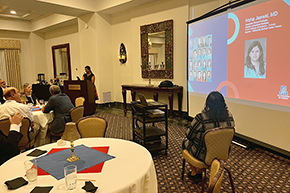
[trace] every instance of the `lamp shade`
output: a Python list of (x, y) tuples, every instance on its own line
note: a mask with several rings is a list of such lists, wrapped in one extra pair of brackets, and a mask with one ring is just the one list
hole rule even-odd
[(66, 122), (65, 130), (62, 136), (62, 139), (68, 141), (72, 141), (76, 140), (80, 138), (80, 135), (78, 131), (77, 132), (76, 124), (73, 122), (68, 122), (67, 124)]

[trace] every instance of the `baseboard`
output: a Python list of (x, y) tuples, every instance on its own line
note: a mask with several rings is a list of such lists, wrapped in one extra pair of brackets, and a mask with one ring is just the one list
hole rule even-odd
[(276, 154), (285, 158), (290, 159), (290, 152), (285, 150), (268, 144), (252, 138), (246, 136), (238, 133), (235, 133), (234, 140), (242, 144), (247, 146), (247, 148), (253, 148), (258, 147), (262, 149), (264, 149), (272, 153)]

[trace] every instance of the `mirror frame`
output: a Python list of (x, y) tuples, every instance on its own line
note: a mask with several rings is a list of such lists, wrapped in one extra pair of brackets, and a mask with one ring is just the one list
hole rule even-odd
[(68, 69), (68, 79), (71, 80), (71, 67), (70, 54), (70, 50), (69, 43), (65, 44), (64, 44), (52, 46), (52, 52), (53, 62), (54, 74), (54, 78), (58, 77), (57, 76), (56, 61), (55, 54), (55, 50), (58, 49), (65, 48), (67, 49), (67, 53)]
[[(152, 24), (140, 26), (141, 42), (141, 64), (142, 78), (156, 78), (173, 79), (173, 20), (166, 20), (166, 21), (154, 23)], [(148, 45), (148, 33), (152, 33), (161, 32), (161, 31), (165, 31), (165, 70), (148, 70), (148, 60), (149, 56)]]

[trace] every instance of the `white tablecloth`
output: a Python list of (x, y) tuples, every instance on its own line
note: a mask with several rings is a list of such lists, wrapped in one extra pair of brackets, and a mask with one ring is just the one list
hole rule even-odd
[(45, 144), (45, 139), (48, 127), (48, 123), (52, 122), (53, 118), (53, 112), (48, 113), (44, 113), (41, 111), (33, 111), (34, 123), (34, 129), (39, 130), (39, 133), (36, 139), (35, 146), (36, 147), (40, 146)]
[[(95, 179), (94, 185), (99, 187), (97, 191), (99, 193), (158, 193), (156, 174), (154, 164), (150, 153), (142, 146), (133, 142), (119, 139), (107, 138), (83, 138), (75, 141), (75, 146), (78, 145), (83, 144), (90, 147), (110, 146), (108, 154), (117, 157), (106, 162), (105, 163), (101, 173), (78, 173), (78, 178), (85, 179)], [(33, 150), (30, 150), (15, 157), (9, 160), (0, 167), (0, 192), (3, 193), (7, 192), (20, 193), (29, 193), (36, 185), (41, 186), (49, 186), (53, 185), (54, 187), (51, 191), (51, 193), (56, 192), (78, 192), (82, 193), (86, 192), (81, 187), (85, 185), (85, 181), (78, 181), (76, 190), (71, 191), (67, 191), (64, 178), (58, 181), (50, 175), (38, 176), (37, 182), (31, 183), (18, 189), (13, 191), (9, 191), (4, 183), (6, 180), (10, 180), (20, 176), (24, 177), (25, 174), (23, 161), (34, 158), (25, 156)], [(37, 148), (44, 150), (49, 150), (53, 148), (57, 148), (70, 147), (68, 141), (65, 146), (57, 146), (57, 143), (49, 144)]]

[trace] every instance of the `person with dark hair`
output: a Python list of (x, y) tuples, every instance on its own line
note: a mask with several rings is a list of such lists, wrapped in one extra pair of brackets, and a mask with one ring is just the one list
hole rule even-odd
[(38, 99), (37, 98), (32, 92), (32, 88), (30, 84), (29, 83), (25, 83), (23, 86), (23, 93), (26, 97), (28, 101), (27, 100), (26, 104), (31, 103), (35, 106), (35, 105), (39, 105)]
[(19, 150), (18, 144), (21, 139), (23, 136), (20, 132), (20, 124), (23, 118), (23, 117), (20, 113), (16, 113), (13, 117), (10, 117), (10, 130), (8, 136), (4, 135), (2, 131), (0, 129), (0, 164), (1, 166), (4, 162), (17, 155), (20, 153), (20, 148)]
[(70, 119), (69, 111), (74, 107), (70, 99), (65, 93), (61, 93), (61, 88), (57, 85), (54, 85), (50, 86), (49, 90), (52, 96), (50, 97), (48, 102), (47, 105), (42, 107), (42, 112), (44, 113), (48, 113), (52, 110), (54, 112), (54, 116), (53, 120), (51, 124), (51, 129), (52, 133), (59, 133), (64, 131), (66, 122), (68, 122)]
[(6, 87), (6, 82), (2, 79), (0, 79), (0, 103), (3, 104), (4, 104), (6, 100), (5, 99), (3, 95), (4, 91)]
[(86, 65), (88, 66), (85, 66), (85, 72), (87, 72), (83, 74), (83, 78), (81, 79), (85, 80), (88, 80), (92, 82), (93, 84), (95, 81), (95, 76), (92, 72), (90, 66)]
[(246, 60), (244, 68), (244, 77), (247, 78), (265, 78), (266, 76), (266, 71), (265, 66), (263, 49), (259, 41), (253, 41), (250, 45), (247, 53)]
[[(233, 117), (230, 112), (229, 112), (223, 96), (222, 94), (216, 91), (212, 91), (207, 97), (206, 101), (205, 106), (202, 112), (196, 115), (192, 122), (190, 127), (186, 133), (186, 137), (182, 143), (182, 149), (187, 149), (189, 153), (197, 159), (204, 161), (205, 157), (205, 149), (203, 141), (203, 135), (206, 130), (212, 129), (218, 127), (224, 127), (229, 126), (234, 127), (235, 125)], [(191, 165), (190, 166), (192, 171), (187, 176), (195, 182), (200, 182), (202, 178), (202, 173), (201, 175), (202, 170)]]
[(94, 84), (95, 88), (95, 100), (98, 100), (99, 99), (98, 96), (95, 84), (94, 81), (95, 83), (95, 76), (92, 72), (90, 66), (86, 65), (88, 66), (85, 66), (85, 72), (87, 72), (83, 74), (82, 80), (88, 80), (90, 81)]

